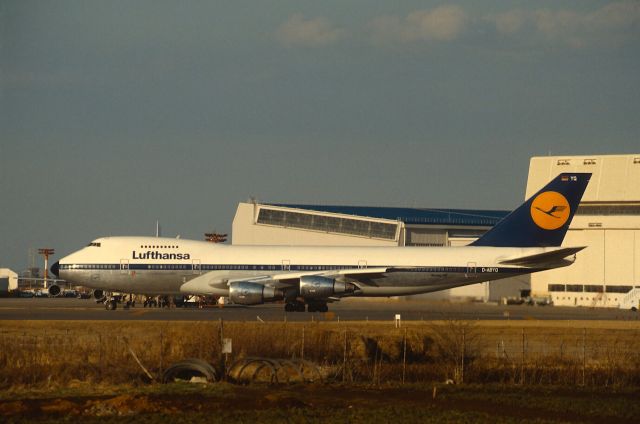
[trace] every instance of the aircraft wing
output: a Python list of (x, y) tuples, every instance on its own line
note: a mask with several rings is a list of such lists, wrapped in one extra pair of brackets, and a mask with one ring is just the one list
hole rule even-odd
[(392, 272), (395, 268), (381, 267), (373, 267), (371, 268), (359, 268), (307, 271), (284, 272), (273, 275), (262, 275), (233, 279), (227, 279), (226, 276), (218, 271), (211, 271), (203, 274), (183, 284), (180, 290), (185, 293), (189, 293), (206, 294), (216, 290), (226, 289), (230, 284), (238, 282), (248, 282), (262, 284), (269, 287), (280, 288), (296, 287), (299, 283), (300, 278), (307, 276), (321, 276), (327, 278), (337, 279), (342, 277), (347, 278), (351, 278), (367, 285), (368, 278), (376, 277), (388, 272)]
[(561, 261), (569, 256), (573, 255), (587, 247), (585, 245), (580, 247), (575, 247), (557, 248), (557, 249), (541, 253), (506, 258), (499, 261), (500, 264), (511, 265), (516, 265), (529, 267), (542, 266), (549, 264), (556, 263)]
[(382, 274), (389, 271), (391, 268), (383, 267), (378, 267), (374, 268), (361, 268), (339, 269), (332, 270), (310, 271), (285, 272), (280, 274), (260, 276), (229, 280), (228, 284), (235, 282), (251, 282), (264, 284), (271, 287), (281, 288), (296, 285), (299, 279), (304, 276), (320, 276), (328, 278), (349, 277), (356, 279), (359, 277), (369, 277)]

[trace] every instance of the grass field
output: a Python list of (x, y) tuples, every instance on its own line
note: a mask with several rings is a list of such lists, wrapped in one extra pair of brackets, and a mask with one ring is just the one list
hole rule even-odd
[[(605, 422), (629, 422), (639, 417), (640, 357), (637, 347), (640, 325), (636, 322), (582, 321), (467, 322), (463, 321), (412, 322), (395, 329), (394, 324), (369, 322), (323, 322), (309, 323), (96, 321), (92, 322), (0, 321), (0, 417), (0, 421), (58, 419), (82, 415), (84, 421), (106, 417), (112, 421), (125, 421), (135, 412), (137, 421), (155, 421), (168, 414), (176, 415), (171, 421), (212, 419), (238, 422), (261, 421), (316, 422), (324, 420), (359, 422), (419, 421), (424, 422)], [(185, 358), (201, 358), (214, 365), (219, 373), (238, 359), (255, 356), (282, 359), (303, 358), (316, 364), (322, 378), (308, 384), (268, 385), (259, 383), (270, 378), (257, 374), (252, 384), (164, 385), (156, 383), (164, 368)], [(231, 338), (233, 350), (228, 357), (221, 355), (221, 338)]]
[(391, 422), (464, 423), (614, 423), (635, 423), (640, 416), (639, 391), (634, 389), (600, 389), (590, 388), (570, 389), (557, 387), (485, 385), (450, 386), (415, 384), (401, 386), (387, 385), (377, 387), (358, 385), (295, 385), (279, 386), (261, 385), (242, 386), (220, 383), (207, 386), (188, 384), (152, 385), (142, 387), (77, 385), (63, 390), (53, 389), (34, 391), (21, 390), (6, 392), (0, 403), (0, 419), (4, 422), (58, 422), (62, 421), (103, 422), (168, 422), (172, 423), (187, 422), (318, 422), (386, 423)]
[(457, 383), (494, 383), (640, 387), (640, 352), (637, 348), (640, 332), (640, 324), (636, 322), (608, 322), (596, 321), (562, 322), (545, 321), (499, 322), (484, 321), (476, 322), (455, 321), (412, 323), (399, 328), (387, 323), (290, 323), (144, 322), (128, 321), (124, 322), (0, 321), (0, 388), (48, 383), (62, 384), (72, 380), (102, 382), (117, 384), (147, 379), (131, 353), (155, 376), (172, 363), (193, 356), (221, 366), (221, 338), (232, 339), (233, 353), (227, 357), (227, 365), (241, 357), (303, 358), (319, 364), (328, 380), (378, 384), (401, 382), (415, 382), (452, 380)]

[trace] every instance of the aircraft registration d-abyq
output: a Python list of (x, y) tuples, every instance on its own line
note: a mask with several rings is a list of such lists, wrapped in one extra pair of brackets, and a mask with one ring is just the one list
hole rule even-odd
[[(349, 296), (372, 297), (413, 295), (542, 271), (570, 265), (584, 246), (560, 247), (590, 178), (591, 173), (562, 173), (469, 246), (455, 247), (329, 247), (299, 246), (245, 246), (216, 244), (204, 241), (151, 237), (105, 237), (96, 239), (83, 248), (59, 260), (50, 268), (55, 275), (70, 283), (95, 289), (95, 293), (116, 292), (162, 295), (210, 295), (227, 297), (234, 304), (253, 305), (284, 300), (286, 311), (328, 311), (327, 303)], [(115, 302), (106, 297), (107, 308), (115, 309)]]

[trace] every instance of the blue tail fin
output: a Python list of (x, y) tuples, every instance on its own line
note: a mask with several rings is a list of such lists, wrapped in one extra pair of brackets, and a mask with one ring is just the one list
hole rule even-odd
[(537, 247), (560, 246), (562, 242), (591, 176), (591, 173), (562, 173), (555, 178), (523, 204), (500, 221), (494, 227), (470, 245), (477, 246), (516, 247)]

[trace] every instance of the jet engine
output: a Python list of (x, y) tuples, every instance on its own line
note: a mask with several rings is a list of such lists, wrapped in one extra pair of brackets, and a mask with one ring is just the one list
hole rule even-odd
[(98, 289), (94, 289), (92, 293), (92, 297), (93, 296), (95, 300), (102, 300), (106, 297), (105, 296), (104, 290)]
[(47, 289), (49, 296), (54, 297), (55, 297), (59, 296), (61, 292), (61, 287), (56, 284), (50, 284)]
[(235, 282), (230, 284), (229, 289), (229, 298), (233, 303), (247, 305), (252, 305), (261, 304), (266, 302), (280, 300), (284, 298), (283, 290), (257, 283), (247, 282)]
[(339, 282), (334, 279), (318, 276), (302, 276), (300, 279), (300, 295), (306, 299), (327, 298), (334, 295), (341, 295), (354, 292), (356, 288), (354, 284), (346, 282)]

